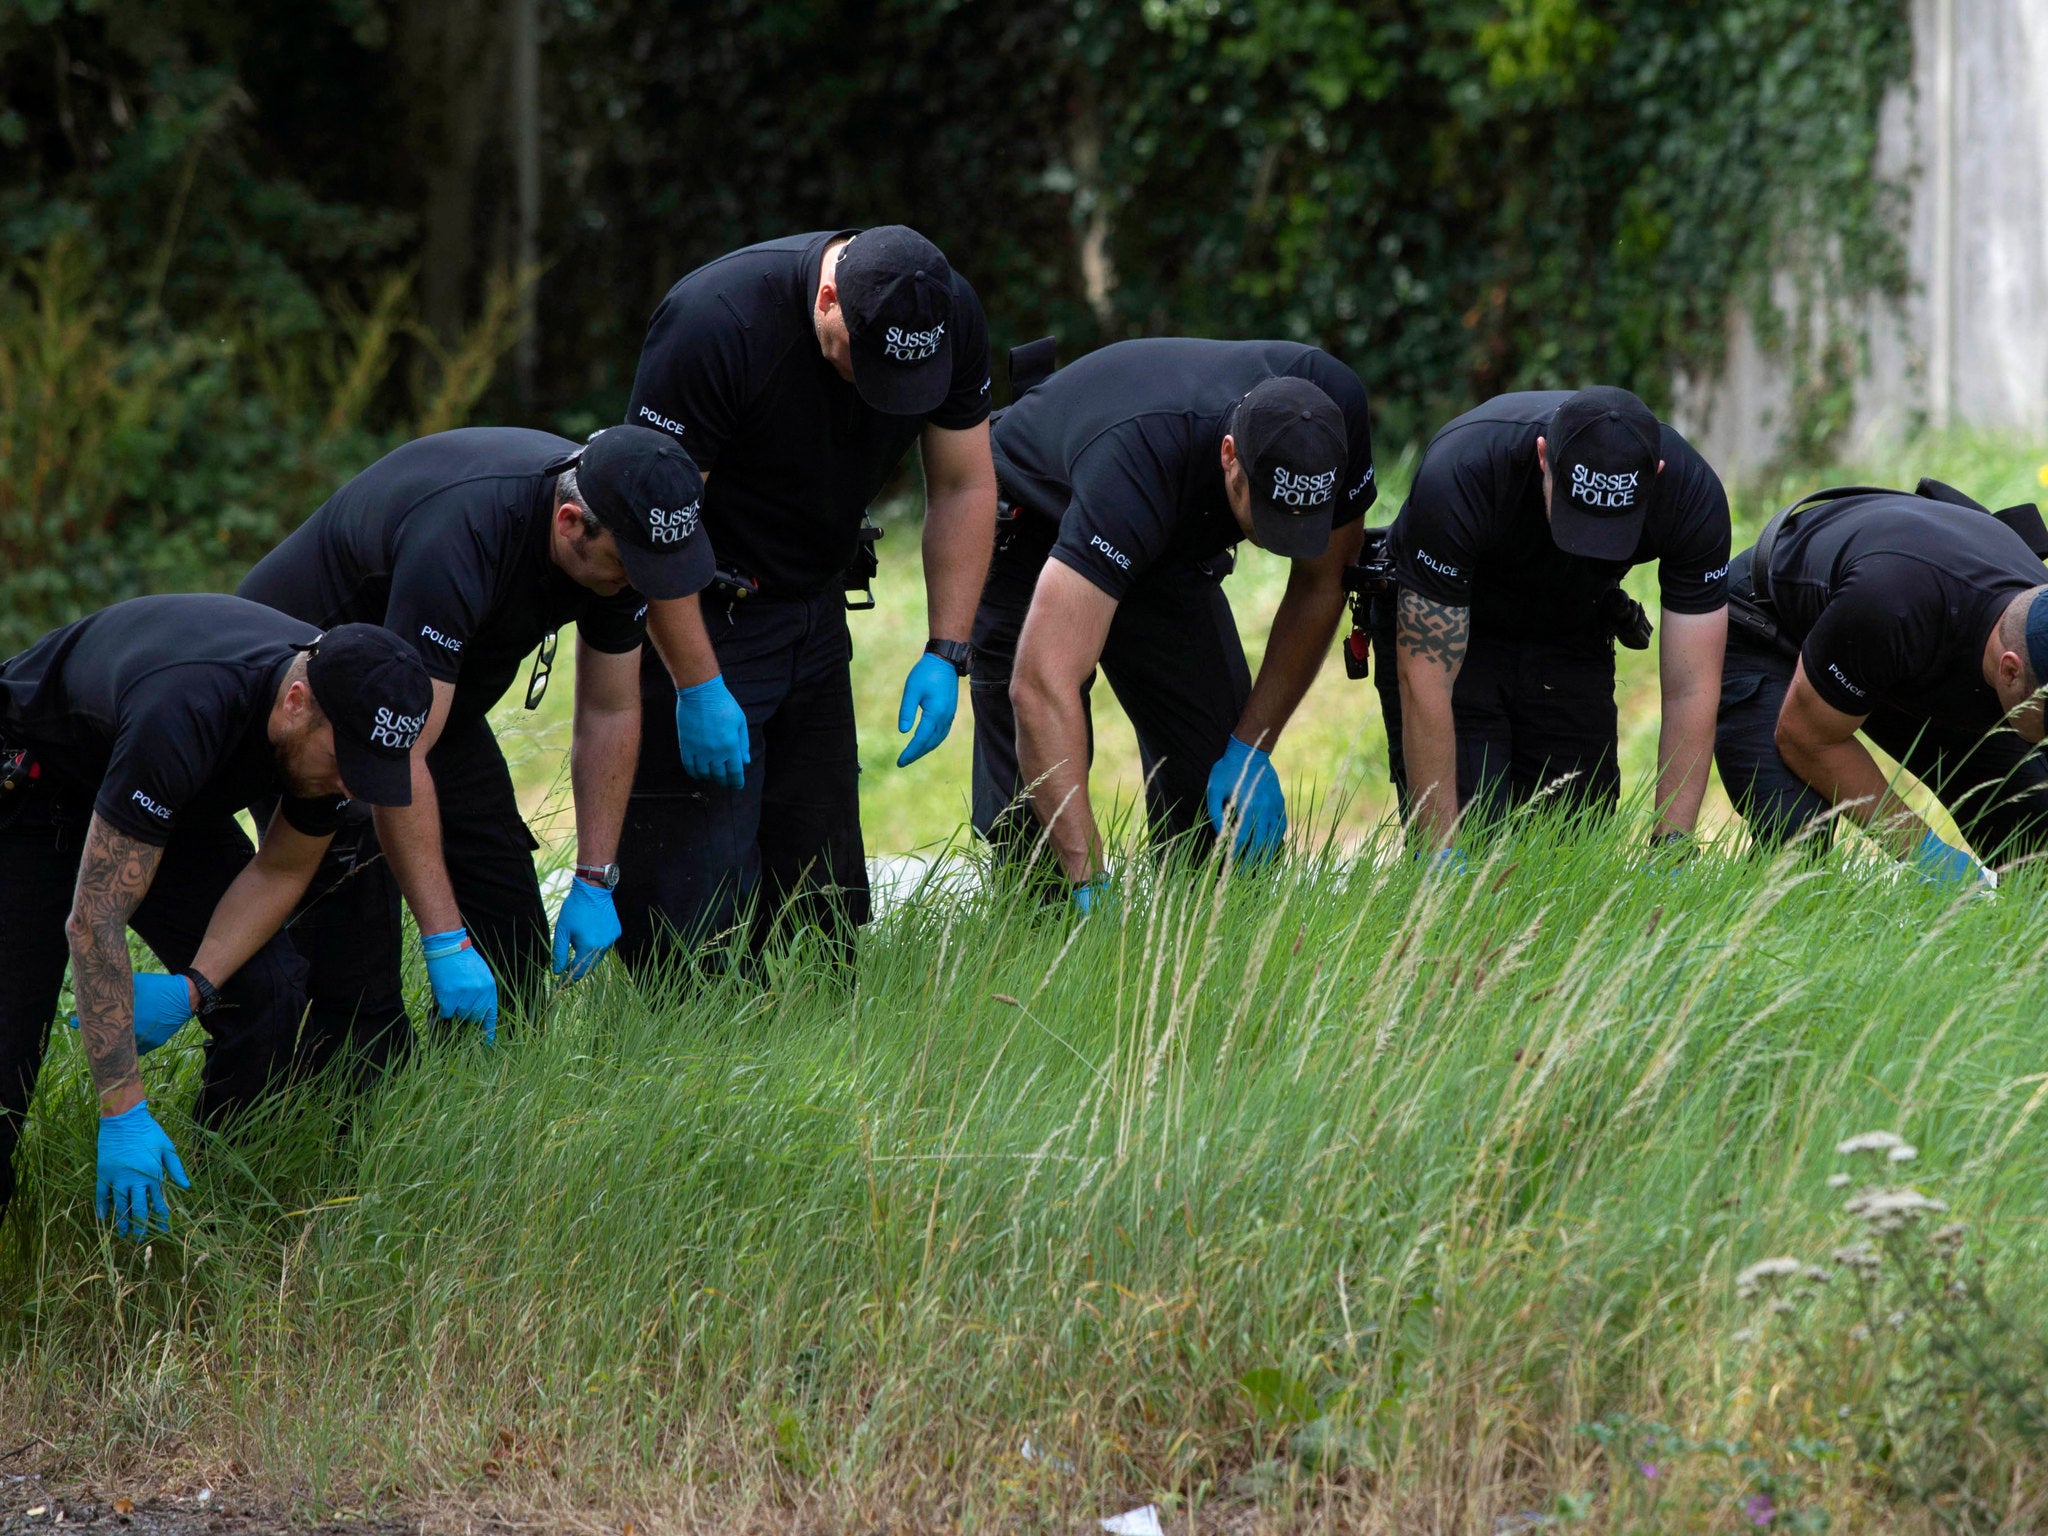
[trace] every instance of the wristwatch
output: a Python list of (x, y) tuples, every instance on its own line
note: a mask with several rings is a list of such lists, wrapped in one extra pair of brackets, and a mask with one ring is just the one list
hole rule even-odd
[(602, 865), (588, 865), (579, 863), (574, 866), (575, 877), (607, 891), (615, 889), (621, 878), (621, 869), (619, 863), (614, 862)]
[(191, 983), (198, 1000), (194, 1012), (196, 1016), (203, 1019), (210, 1016), (220, 1005), (220, 997), (212, 983), (198, 969), (188, 967), (177, 974)]
[(936, 656), (952, 665), (959, 676), (964, 677), (969, 673), (972, 651), (970, 643), (965, 641), (933, 639), (926, 643), (925, 652)]

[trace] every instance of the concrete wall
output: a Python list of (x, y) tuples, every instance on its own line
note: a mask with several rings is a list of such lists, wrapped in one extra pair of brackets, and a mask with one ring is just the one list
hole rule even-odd
[[(1907, 238), (1914, 288), (1903, 305), (1875, 305), (1870, 316), (1871, 366), (1859, 389), (1850, 447), (1856, 450), (1925, 422), (2010, 430), (2048, 438), (2048, 0), (1914, 0), (1915, 79), (1887, 104), (1882, 140), (1885, 164), (1912, 188)], [(1680, 381), (1679, 424), (1724, 472), (1753, 468), (1771, 458), (1784, 422), (1789, 390), (1784, 367), (1760, 350), (1745, 315), (1731, 318), (1727, 366), (1711, 383)]]

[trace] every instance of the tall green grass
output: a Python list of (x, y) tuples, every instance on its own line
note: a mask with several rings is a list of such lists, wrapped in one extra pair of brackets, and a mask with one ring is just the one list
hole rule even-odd
[[(1830, 1147), (1847, 1133), (1895, 1129), (1921, 1147), (1917, 1178), (1961, 1213), (2017, 1326), (2040, 1331), (2048, 1169), (2041, 1138), (2040, 878), (2022, 870), (1993, 899), (1955, 901), (1840, 852), (1821, 865), (1708, 857), (1669, 871), (1638, 860), (1639, 825), (1585, 833), (1524, 817), (1469, 876), (1427, 882), (1388, 849), (1219, 878), (1126, 860), (1113, 910), (1080, 924), (1007, 891), (925, 894), (869, 932), (853, 987), (796, 950), (763, 988), (635, 989), (613, 964), (494, 1048), (437, 1046), (357, 1104), (315, 1090), (222, 1142), (186, 1124), (197, 1032), (147, 1062), (153, 1092), (196, 1177), (175, 1234), (140, 1250), (105, 1242), (90, 1223), (90, 1107), (71, 1044), (57, 1043), (0, 1258), (0, 1444), (43, 1436), (49, 1465), (103, 1481), (227, 1476), (320, 1510), (374, 1507), (701, 1526), (1060, 1528), (1144, 1500), (1211, 1522), (1479, 1533), (1526, 1511), (1593, 1530), (1727, 1530), (1740, 1513), (1717, 1484), (1675, 1484), (1654, 1527), (1610, 1521), (1609, 1486), (1632, 1475), (1584, 1427), (1630, 1413), (1781, 1456), (1794, 1435), (1831, 1436), (1836, 1405), (1741, 1342), (1736, 1270), (1767, 1253), (1823, 1257), (1837, 1235)], [(1922, 1529), (1846, 1457), (1815, 1463), (1810, 1498), (1844, 1530)], [(2038, 1510), (2044, 1479), (2024, 1446), (1998, 1446), (1979, 1471), (2012, 1511)]]

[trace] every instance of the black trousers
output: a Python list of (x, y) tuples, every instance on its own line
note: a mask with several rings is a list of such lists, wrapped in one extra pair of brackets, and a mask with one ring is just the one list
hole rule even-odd
[[(37, 1082), (69, 958), (65, 929), (91, 814), (92, 791), (44, 782), (18, 792), (0, 824), (0, 1211), (14, 1192), (13, 1155)], [(221, 1005), (205, 1023), (208, 1035), (196, 1117), (216, 1127), (284, 1082), (291, 1070), (306, 976), (306, 965), (285, 939), (276, 935), (220, 987)], [(173, 833), (131, 925), (168, 972), (191, 965), (218, 901), (254, 854), (250, 842), (234, 819), (225, 815), (186, 821)]]
[[(381, 1071), (409, 1049), (414, 1036), (401, 985), (403, 926), (400, 890), (366, 807), (352, 806), (349, 823), (337, 834), (287, 934), (308, 965), (309, 1007), (301, 1050), (301, 1070), (317, 1070), (346, 1050), (366, 1073)], [(550, 936), (532, 856), (537, 844), (520, 814), (509, 770), (489, 726), (477, 720), (448, 728), (427, 756), (439, 805), (443, 856), (460, 912), (474, 946), (499, 978), (501, 1004), (531, 1004), (543, 995), (549, 979)]]
[(869, 920), (870, 897), (859, 813), (859, 755), (850, 670), (852, 648), (842, 593), (835, 591), (803, 599), (706, 603), (705, 615), (724, 680), (748, 719), (751, 757), (741, 789), (731, 790), (685, 776), (673, 724), (675, 691), (666, 670), (650, 647), (643, 663), (643, 725), (640, 762), (622, 839), (622, 880), (614, 896), (623, 931), (618, 952), (637, 975), (692, 957), (708, 942), (745, 924), (745, 950), (754, 957), (779, 933), (812, 926), (824, 934), (843, 965), (853, 961), (855, 931)]
[[(1469, 820), (1494, 820), (1571, 774), (1555, 791), (1556, 802), (1570, 810), (1611, 813), (1619, 802), (1618, 725), (1612, 640), (1540, 641), (1500, 635), (1475, 626), (1452, 695), (1459, 802)], [(1375, 678), (1388, 738), (1392, 778), (1404, 817), (1411, 807), (1403, 752), (1400, 693), (1393, 635), (1374, 635)]]
[[(1950, 813), (1979, 857), (1995, 863), (2048, 849), (2048, 766), (2041, 753), (1999, 723), (1995, 709), (1975, 722), (1944, 721), (1881, 702), (1865, 721), (1862, 732), (1927, 786)], [(1724, 664), (1715, 754), (1721, 781), (1759, 848), (1775, 851), (1831, 809), (1829, 801), (1796, 775), (1776, 749), (1775, 726), (1795, 672), (1795, 658), (1731, 643)]]
[[(1216, 839), (1206, 811), (1207, 781), (1249, 699), (1252, 678), (1222, 582), (1232, 563), (1227, 555), (1218, 561), (1155, 568), (1141, 576), (1118, 606), (1098, 665), (1137, 733), (1146, 784), (1146, 811), (1154, 851), (1184, 848), (1192, 858), (1205, 856)], [(1000, 540), (974, 624), (971, 692), (974, 714), (973, 823), (1000, 857), (1026, 857), (1042, 832), (1027, 800), (1017, 754), (1017, 728), (1009, 694), (1018, 638), (1057, 529), (1027, 515)], [(1081, 690), (1092, 767), (1091, 673)]]

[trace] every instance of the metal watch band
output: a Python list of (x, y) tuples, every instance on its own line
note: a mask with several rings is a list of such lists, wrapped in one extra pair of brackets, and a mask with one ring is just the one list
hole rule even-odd
[(205, 976), (195, 968), (188, 967), (177, 974), (191, 982), (199, 1000), (195, 1011), (196, 1017), (207, 1018), (219, 1006), (220, 1000), (217, 990)]
[(963, 677), (968, 675), (972, 653), (972, 646), (968, 641), (934, 639), (927, 641), (925, 652), (936, 656), (954, 666), (957, 674)]

